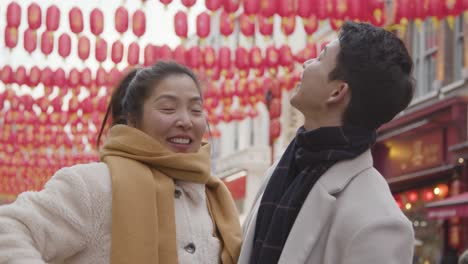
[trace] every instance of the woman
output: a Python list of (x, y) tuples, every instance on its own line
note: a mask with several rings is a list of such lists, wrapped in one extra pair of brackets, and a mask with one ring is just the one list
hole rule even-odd
[(78, 165), (60, 170), (54, 175), (40, 192), (24, 192), (13, 204), (0, 207), (0, 263), (10, 262), (19, 263), (162, 263), (237, 263), (241, 239), (240, 228), (235, 207), (227, 189), (219, 179), (210, 175), (210, 146), (201, 142), (206, 126), (206, 120), (203, 113), (201, 90), (195, 75), (186, 67), (170, 62), (159, 62), (155, 66), (132, 71), (120, 84), (112, 96), (99, 136), (99, 141), (109, 113), (112, 117), (111, 127), (100, 153), (101, 162)]

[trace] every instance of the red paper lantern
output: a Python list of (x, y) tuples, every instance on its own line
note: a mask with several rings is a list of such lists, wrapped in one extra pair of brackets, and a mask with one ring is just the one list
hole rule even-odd
[(13, 71), (11, 67), (12, 66), (6, 65), (4, 66), (3, 67), (1, 73), (1, 81), (5, 84), (11, 84), (13, 80)]
[(240, 70), (240, 73), (241, 77), (246, 77), (248, 72), (250, 63), (249, 60), (249, 53), (246, 49), (242, 47), (237, 47), (235, 53), (235, 63), (236, 67)]
[(169, 60), (173, 58), (173, 54), (172, 51), (168, 45), (164, 44), (158, 50), (158, 55), (157, 57), (162, 60)]
[(122, 34), (126, 32), (128, 30), (129, 16), (127, 9), (124, 7), (122, 6), (118, 8), (117, 9), (115, 13), (114, 24), (115, 22), (115, 27), (117, 31), (118, 32)]
[(263, 64), (263, 60), (262, 53), (261, 49), (257, 46), (253, 46), (255, 47), (252, 47), (249, 53), (250, 65), (253, 68), (260, 68)]
[(211, 19), (210, 15), (206, 12), (201, 12), (197, 17), (196, 23), (197, 27), (196, 26), (197, 34), (201, 39), (203, 39), (209, 36), (210, 33)]
[(182, 4), (188, 8), (191, 8), (196, 2), (196, 0), (181, 0)]
[(128, 54), (127, 61), (129, 65), (135, 65), (139, 63), (139, 60), (140, 48), (137, 42), (132, 42), (129, 46), (128, 50)]
[(85, 87), (90, 87), (90, 86), (92, 82), (92, 74), (90, 69), (88, 68), (84, 68), (86, 69), (83, 69), (80, 75), (80, 84)]
[(282, 45), (279, 50), (279, 64), (284, 67), (290, 67), (293, 63), (293, 56), (291, 48), (287, 45)]
[(176, 35), (181, 38), (186, 38), (187, 36), (188, 29), (187, 22), (187, 15), (186, 13), (182, 11), (179, 11), (175, 14), (174, 19), (174, 24)]
[(173, 53), (173, 57), (175, 61), (181, 64), (186, 64), (186, 50), (184, 46), (182, 45), (178, 45), (175, 49)]
[(33, 88), (38, 85), (39, 82), (41, 77), (41, 70), (36, 66), (32, 66), (29, 72), (28, 79), (28, 86), (32, 87)]
[(240, 0), (224, 0), (224, 11), (226, 11), (228, 13), (235, 13), (239, 8), (240, 4)]
[(227, 12), (223, 11), (221, 14), (220, 19), (220, 31), (222, 35), (226, 37), (232, 34), (234, 30), (234, 23), (232, 17)]
[(409, 202), (413, 202), (413, 203), (417, 201), (419, 198), (418, 192), (416, 191), (410, 191), (409, 193), (408, 191), (407, 197)]
[(203, 53), (204, 60), (203, 60), (205, 68), (210, 69), (211, 69), (215, 66), (216, 62), (216, 54), (214, 50), (211, 46), (209, 46), (204, 48)]
[(247, 37), (252, 37), (255, 32), (255, 26), (254, 22), (251, 18), (251, 17), (245, 14), (242, 14), (240, 17), (240, 29), (243, 35)]
[(78, 86), (80, 82), (80, 73), (77, 69), (73, 68), (69, 73), (68, 78), (68, 86), (72, 88)]
[(414, 9), (411, 8), (410, 0), (397, 0), (396, 5), (396, 15), (395, 19), (397, 24), (398, 23), (407, 24), (409, 20), (415, 19), (414, 18)]
[[(348, 8), (349, 16), (351, 19), (355, 19), (361, 21), (366, 21), (368, 17), (368, 9), (367, 11), (368, 5), (367, 0), (347, 0), (349, 5)], [(340, 0), (343, 1), (345, 0)]]
[(283, 33), (287, 36), (289, 36), (294, 32), (295, 28), (295, 24), (296, 18), (295, 16), (292, 16), (288, 17), (283, 17), (281, 24), (281, 26)]
[[(54, 84), (54, 80), (53, 76), (54, 72), (48, 67), (47, 67), (43, 69), (41, 73), (41, 82), (44, 86), (48, 87), (52, 87)], [(52, 92), (51, 90), (50, 92)]]
[(311, 15), (309, 18), (301, 20), (303, 21), (303, 23), (304, 29), (307, 35), (309, 35), (309, 36), (316, 32), (316, 29), (317, 31), (319, 25), (317, 17), (315, 15)]
[(26, 70), (24, 66), (19, 66), (16, 71), (15, 76), (15, 82), (19, 85), (27, 84), (26, 83), (27, 79), (27, 75)]
[(118, 40), (113, 43), (111, 51), (111, 58), (115, 65), (121, 62), (123, 57), (123, 53), (124, 47), (121, 41), (119, 40)]
[(95, 8), (91, 11), (90, 16), (90, 25), (91, 31), (95, 36), (99, 36), (103, 31), (104, 27), (104, 16), (101, 10), (97, 8)]
[(114, 86), (116, 85), (121, 78), (121, 73), (116, 67), (112, 68), (109, 74), (109, 85)]
[(297, 0), (297, 15), (301, 16), (300, 17), (305, 19), (311, 16), (313, 12), (313, 2), (309, 0)]
[(5, 46), (11, 49), (15, 47), (17, 47), (16, 46), (18, 42), (18, 29), (14, 27), (6, 27), (5, 30)]
[(28, 6), (28, 11), (27, 9), (28, 15), (28, 24), (30, 29), (32, 30), (36, 30), (41, 26), (42, 20), (41, 10), (40, 6), (36, 3), (33, 3)]
[(202, 63), (201, 64), (202, 53), (199, 46), (193, 46), (188, 50), (186, 54), (187, 54), (186, 60), (189, 67), (193, 69), (196, 69), (200, 67)]
[(30, 54), (36, 49), (37, 45), (37, 36), (35, 31), (29, 28), (25, 30), (24, 35), (24, 40), (23, 45), (24, 43), (24, 49)]
[(278, 6), (277, 13), (282, 17), (286, 17), (295, 16), (297, 12), (297, 0), (278, 0)]
[(223, 0), (205, 0), (205, 4), (208, 10), (212, 11), (213, 12), (218, 10), (223, 4)]
[(90, 51), (90, 40), (85, 36), (81, 36), (78, 41), (78, 55), (80, 59), (84, 61), (85, 60), (89, 57)]
[(270, 125), (270, 144), (271, 144), (280, 136), (281, 132), (281, 124), (279, 119), (273, 119), (275, 120), (271, 120)]
[(370, 22), (374, 25), (378, 27), (382, 27), (385, 25), (386, 19), (385, 12), (384, 8), (378, 8), (371, 11), (371, 15), (369, 17)]
[(262, 1), (256, 0), (243, 0), (244, 14), (248, 15), (249, 16), (257, 15), (260, 11), (260, 2)]
[(44, 31), (41, 37), (41, 52), (47, 56), (52, 52), (54, 45), (54, 39), (53, 32), (51, 31)]
[(105, 86), (107, 85), (107, 81), (108, 75), (107, 71), (104, 68), (100, 67), (99, 67), (96, 73), (96, 84), (98, 87)]
[(15, 2), (12, 2), (8, 4), (7, 11), (7, 27), (18, 28), (20, 24), (21, 20), (21, 9), (20, 5)]
[(146, 18), (145, 14), (142, 10), (138, 10), (133, 14), (132, 21), (132, 25), (133, 33), (138, 37), (140, 37), (145, 33), (146, 29)]
[(155, 63), (157, 56), (156, 50), (154, 46), (155, 45), (149, 44), (145, 47), (144, 52), (144, 64), (145, 66), (149, 66)]
[(230, 68), (231, 66), (231, 51), (228, 47), (224, 46), (220, 48), (218, 52), (219, 52), (218, 59), (218, 65), (220, 69), (226, 70)]
[(260, 33), (264, 36), (270, 37), (273, 33), (273, 20), (263, 16), (258, 16), (259, 30)]
[[(344, 20), (347, 14), (348, 10), (348, 3), (351, 4), (352, 4), (353, 0), (333, 0), (332, 3), (332, 11), (331, 18), (335, 19)], [(353, 6), (352, 8), (352, 12), (356, 12), (356, 10), (353, 10), (357, 7)], [(365, 5), (364, 5), (360, 7), (360, 8), (364, 9)], [(353, 18), (353, 16), (350, 17)]]
[(428, 15), (437, 19), (443, 19), (446, 15), (446, 11), (444, 3), (444, 1), (438, 0), (429, 0), (428, 9)]
[(265, 63), (266, 66), (272, 69), (275, 69), (278, 65), (279, 60), (279, 56), (278, 51), (274, 45), (269, 45), (266, 50)]
[(263, 16), (268, 18), (272, 16), (276, 13), (277, 9), (277, 5), (276, 0), (260, 0), (260, 14)]
[(82, 32), (83, 30), (84, 25), (83, 21), (83, 17), (82, 13), (80, 9), (76, 7), (74, 7), (70, 10), (69, 15), (69, 22), (70, 28), (73, 33), (78, 34)]
[(58, 86), (63, 91), (66, 87), (67, 82), (66, 77), (65, 71), (63, 69), (59, 68), (54, 72), (53, 76), (54, 78), (54, 82), (55, 86)]
[(58, 29), (60, 22), (60, 11), (58, 7), (54, 5), (53, 5), (49, 7), (48, 6), (46, 13), (46, 27), (48, 31), (55, 31)]
[(101, 63), (105, 61), (107, 57), (107, 42), (103, 39), (100, 38), (96, 40), (95, 49), (95, 56), (97, 61)]
[(63, 33), (59, 38), (58, 47), (58, 51), (60, 56), (64, 58), (68, 57), (70, 55), (71, 49), (71, 39), (69, 35), (65, 33)]
[(311, 5), (315, 6), (315, 10), (314, 10), (318, 19), (320, 20), (324, 20), (328, 18), (332, 10), (331, 11), (331, 5), (329, 9), (329, 4), (328, 0), (314, 0), (315, 2), (315, 3)]

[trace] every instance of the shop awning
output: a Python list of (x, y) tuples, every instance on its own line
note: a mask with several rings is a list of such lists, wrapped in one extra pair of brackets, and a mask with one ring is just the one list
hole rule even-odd
[(468, 192), (464, 193), (459, 195), (453, 196), (443, 200), (435, 202), (430, 203), (426, 205), (427, 211), (427, 218), (435, 218), (442, 219), (454, 217), (468, 217)]

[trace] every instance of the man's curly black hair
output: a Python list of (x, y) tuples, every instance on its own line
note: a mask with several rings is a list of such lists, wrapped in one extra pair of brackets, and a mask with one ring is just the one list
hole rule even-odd
[(413, 62), (404, 44), (397, 36), (390, 32), (364, 23), (347, 22), (342, 26), (339, 36), (340, 51), (337, 56), (336, 67), (329, 74), (329, 80), (341, 80), (347, 82), (351, 91), (351, 99), (343, 117), (343, 124), (376, 129), (393, 118), (408, 106), (412, 99), (414, 91), (414, 80), (412, 76)]

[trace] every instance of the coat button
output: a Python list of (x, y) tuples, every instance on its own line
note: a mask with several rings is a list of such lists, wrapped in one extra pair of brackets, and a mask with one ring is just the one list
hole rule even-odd
[(175, 198), (178, 199), (179, 199), (182, 194), (182, 192), (180, 190), (176, 189), (174, 193)]
[(195, 252), (196, 248), (194, 243), (191, 243), (187, 244), (184, 248), (188, 253), (193, 254)]

